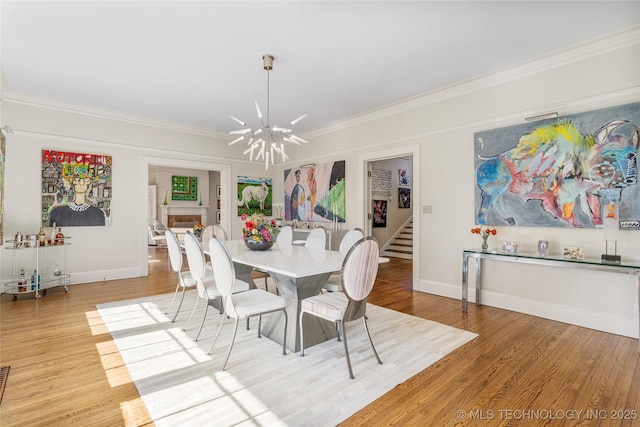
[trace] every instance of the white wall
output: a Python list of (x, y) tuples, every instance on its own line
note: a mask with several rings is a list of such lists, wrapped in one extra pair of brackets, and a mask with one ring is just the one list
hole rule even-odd
[[(362, 226), (361, 162), (366, 153), (419, 146), (414, 200), (433, 207), (433, 213), (414, 216), (419, 271), (413, 287), (417, 290), (460, 298), (461, 250), (479, 246), (478, 237), (468, 232), (474, 224), (473, 134), (477, 131), (522, 123), (524, 117), (550, 111), (571, 114), (640, 100), (640, 43), (637, 29), (544, 58), (401, 103), (304, 136), (312, 143), (289, 154), (296, 161), (265, 171), (262, 166), (228, 158), (225, 142), (211, 136), (4, 101), (2, 107), (2, 123), (17, 130), (7, 137), (7, 159), (5, 233), (10, 236), (18, 229), (24, 232), (38, 230), (40, 150), (46, 146), (113, 155), (114, 165), (114, 196), (113, 225), (105, 229), (77, 228), (66, 230), (73, 238), (70, 263), (75, 282), (136, 276), (145, 273), (147, 163), (207, 170), (220, 170), (224, 199), (231, 202), (222, 207), (234, 238), (239, 237), (240, 223), (232, 206), (237, 175), (274, 177), (274, 202), (282, 202), (282, 170), (304, 163), (346, 160), (347, 198), (347, 223), (343, 227)], [(637, 292), (635, 277), (496, 262), (486, 262), (482, 298), (485, 303), (630, 336), (638, 336)], [(517, 227), (501, 227), (492, 247), (504, 239), (519, 242), (523, 250), (533, 250), (538, 239), (584, 247), (586, 255), (599, 256), (604, 247), (600, 231)], [(618, 246), (625, 259), (640, 260), (640, 233), (630, 231)], [(3, 252), (2, 278), (10, 267)]]

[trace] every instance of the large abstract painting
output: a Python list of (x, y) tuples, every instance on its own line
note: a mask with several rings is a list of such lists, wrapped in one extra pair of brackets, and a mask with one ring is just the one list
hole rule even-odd
[(578, 228), (602, 228), (606, 213), (618, 212), (620, 229), (640, 229), (640, 187), (638, 183), (638, 148), (640, 120), (640, 103), (633, 103), (537, 122), (475, 133), (475, 210), (477, 223), (487, 225), (544, 226)]
[(337, 161), (328, 163), (311, 165), (298, 168), (285, 170), (284, 174), (285, 200), (285, 220), (296, 220), (320, 222), (345, 222), (345, 161)]
[(44, 149), (42, 153), (42, 226), (46, 227), (57, 226), (100, 226), (109, 225), (111, 220), (112, 178), (112, 156), (59, 151)]
[(272, 178), (258, 178), (243, 176), (238, 176), (238, 216), (244, 214), (251, 215), (258, 212), (268, 216), (272, 215)]

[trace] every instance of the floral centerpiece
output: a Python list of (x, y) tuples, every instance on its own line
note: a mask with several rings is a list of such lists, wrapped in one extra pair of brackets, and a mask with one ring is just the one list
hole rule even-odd
[(193, 227), (193, 233), (198, 237), (200, 237), (201, 236), (204, 229), (204, 227), (202, 224), (198, 223), (196, 223)]
[(489, 236), (498, 234), (496, 229), (486, 228), (476, 227), (471, 229), (472, 234), (479, 234), (482, 238), (483, 241), (482, 246), (482, 251), (484, 252), (488, 250), (488, 245), (487, 241)]
[(272, 246), (279, 231), (275, 220), (266, 218), (264, 214), (259, 213), (255, 213), (252, 215), (242, 214), (241, 219), (244, 223), (242, 230), (243, 239), (248, 248), (254, 250), (264, 250), (268, 249)]

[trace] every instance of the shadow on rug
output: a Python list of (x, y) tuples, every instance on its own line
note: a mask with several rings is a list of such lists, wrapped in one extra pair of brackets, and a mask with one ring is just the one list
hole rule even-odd
[(227, 319), (211, 356), (206, 353), (222, 317), (214, 310), (210, 310), (199, 342), (193, 342), (204, 311), (204, 304), (201, 300), (188, 330), (182, 329), (195, 301), (195, 291), (188, 291), (182, 309), (175, 323), (170, 322), (173, 313), (163, 314), (173, 294), (99, 305), (98, 310), (156, 426), (192, 425), (335, 426), (395, 387), (477, 336), (473, 333), (369, 304), (367, 310), (371, 334), (383, 364), (377, 365), (361, 321), (348, 325), (349, 346), (355, 380), (349, 380), (342, 343), (334, 339), (306, 349), (304, 358), (289, 351), (284, 357), (280, 345), (266, 338), (256, 338), (257, 319), (252, 319), (251, 331), (241, 326), (225, 372), (219, 371), (230, 343), (233, 328), (231, 319)]

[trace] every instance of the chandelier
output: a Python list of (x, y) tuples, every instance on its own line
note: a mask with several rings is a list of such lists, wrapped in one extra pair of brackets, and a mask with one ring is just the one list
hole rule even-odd
[(248, 147), (243, 153), (243, 155), (249, 155), (250, 162), (261, 160), (265, 162), (265, 170), (268, 170), (270, 162), (274, 166), (277, 157), (284, 162), (289, 159), (285, 151), (285, 143), (291, 143), (299, 146), (303, 143), (309, 142), (293, 134), (292, 127), (307, 116), (307, 114), (302, 115), (291, 122), (289, 128), (270, 125), (269, 80), (269, 73), (273, 68), (274, 55), (266, 54), (262, 56), (263, 62), (263, 67), (267, 72), (267, 94), (266, 117), (263, 117), (257, 101), (254, 101), (257, 113), (261, 126), (255, 130), (247, 126), (245, 122), (231, 115), (230, 118), (242, 126), (242, 129), (230, 131), (230, 135), (238, 135), (236, 139), (232, 140), (228, 145), (230, 146), (239, 142), (246, 140)]

